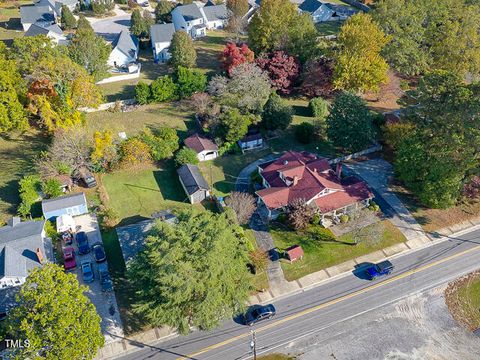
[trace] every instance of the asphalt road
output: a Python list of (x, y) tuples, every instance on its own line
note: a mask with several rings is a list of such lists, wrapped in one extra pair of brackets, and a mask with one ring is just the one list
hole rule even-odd
[[(320, 332), (328, 332), (330, 326), (414, 294), (437, 286), (480, 267), (480, 229), (420, 250), (391, 259), (396, 268), (389, 277), (370, 282), (352, 273), (319, 286), (274, 302), (277, 309), (277, 316), (254, 326), (257, 342), (257, 354), (268, 353), (286, 346), (291, 342), (306, 338)], [(230, 320), (214, 331), (208, 332), (194, 332), (187, 336), (182, 336), (150, 346), (146, 345), (139, 351), (126, 355), (121, 359), (201, 359), (222, 360), (245, 359), (251, 358), (250, 345), (251, 337), (250, 328)]]

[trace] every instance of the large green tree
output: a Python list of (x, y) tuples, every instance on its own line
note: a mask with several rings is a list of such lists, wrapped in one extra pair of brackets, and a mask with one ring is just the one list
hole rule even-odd
[(145, 247), (129, 265), (127, 274), (137, 286), (136, 298), (133, 309), (147, 318), (151, 325), (156, 326), (168, 325), (183, 333), (188, 333), (192, 325), (204, 330), (214, 328), (221, 320), (230, 318), (242, 308), (248, 298), (251, 287), (247, 269), (248, 253), (242, 229), (237, 225), (233, 215), (230, 211), (220, 214), (188, 211), (178, 214), (178, 223), (173, 225), (161, 221), (157, 221), (146, 240)]
[(264, 108), (262, 115), (262, 123), (265, 128), (269, 130), (281, 129), (285, 129), (291, 124), (293, 117), (293, 108), (288, 104), (277, 94), (274, 91), (270, 96)]
[(170, 47), (171, 58), (170, 61), (171, 65), (175, 68), (182, 66), (187, 68), (191, 68), (195, 67), (197, 54), (192, 40), (190, 36), (184, 31), (176, 31), (173, 36)]
[(220, 137), (226, 142), (230, 143), (234, 143), (240, 139), (247, 134), (249, 125), (256, 121), (256, 117), (250, 114), (242, 115), (238, 109), (234, 108), (229, 108), (224, 111), (219, 117), (219, 121), (220, 125), (217, 132)]
[(327, 134), (329, 139), (337, 146), (349, 151), (359, 151), (365, 149), (375, 141), (376, 131), (373, 121), (373, 118), (364, 100), (351, 93), (345, 92), (336, 97), (333, 104), (329, 115), (326, 120), (327, 124)]
[(388, 65), (379, 53), (388, 42), (388, 38), (368, 14), (360, 13), (351, 17), (342, 27), (338, 39), (338, 48), (335, 52), (334, 85), (338, 89), (357, 91), (378, 90), (380, 84), (388, 82), (387, 73)]
[(72, 29), (77, 26), (77, 22), (75, 18), (70, 10), (66, 5), (62, 5), (61, 10), (61, 24), (63, 29)]
[(173, 2), (166, 0), (161, 0), (156, 4), (154, 15), (155, 13), (155, 20), (157, 23), (170, 22), (171, 22), (172, 19), (171, 12), (175, 6)]
[(99, 347), (103, 346), (104, 338), (100, 326), (100, 319), (93, 305), (84, 293), (89, 289), (85, 286), (79, 285), (76, 276), (70, 273), (65, 273), (61, 267), (55, 264), (48, 264), (41, 268), (34, 269), (22, 286), (17, 296), (18, 306), (12, 309), (8, 316), (7, 325), (9, 333), (17, 340), (28, 340), (30, 346), (15, 350), (14, 357), (18, 359), (24, 359), (28, 358), (52, 360), (61, 359), (93, 359)]

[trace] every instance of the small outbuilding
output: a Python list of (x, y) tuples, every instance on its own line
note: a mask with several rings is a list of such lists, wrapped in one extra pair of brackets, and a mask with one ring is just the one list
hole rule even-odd
[(290, 262), (290, 263), (294, 262), (294, 261), (303, 259), (304, 253), (302, 248), (298, 245), (295, 245), (290, 247), (285, 251), (285, 255), (286, 257)]
[(202, 136), (196, 133), (189, 137), (184, 140), (185, 146), (193, 150), (197, 153), (197, 157), (199, 161), (203, 161), (212, 160), (218, 157), (218, 146), (214, 142), (207, 138)]
[(75, 232), (76, 228), (76, 225), (74, 220), (72, 216), (66, 214), (62, 215), (61, 215), (56, 218), (56, 228), (58, 233), (67, 232)]
[(199, 168), (197, 166), (190, 164), (185, 164), (178, 169), (177, 172), (179, 176), (179, 179), (189, 199), (190, 203), (199, 203), (204, 200), (210, 197), (210, 190), (208, 184), (202, 175)]
[(43, 200), (42, 203), (42, 210), (44, 218), (48, 220), (57, 218), (62, 215), (78, 216), (88, 213), (87, 201), (84, 193), (80, 192), (51, 199)]
[(255, 133), (257, 134), (248, 134), (238, 141), (238, 144), (242, 150), (242, 151), (260, 148), (263, 147), (263, 138), (261, 134), (259, 133)]

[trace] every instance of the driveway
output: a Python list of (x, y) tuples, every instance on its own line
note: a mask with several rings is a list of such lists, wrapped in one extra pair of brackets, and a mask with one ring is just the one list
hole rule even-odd
[(97, 35), (104, 37), (106, 41), (112, 42), (119, 33), (123, 30), (129, 30), (131, 14), (121, 15), (99, 20), (91, 23), (92, 27)]
[[(102, 320), (101, 323), (102, 331), (105, 336), (106, 343), (112, 342), (123, 337), (123, 328), (117, 303), (114, 292), (105, 293), (101, 291), (101, 286), (99, 279), (97, 266), (91, 252), (85, 255), (80, 255), (76, 251), (77, 268), (75, 272), (80, 283), (88, 286), (89, 288), (87, 295), (95, 307)], [(97, 219), (94, 215), (88, 214), (74, 218), (77, 227), (77, 231), (85, 231), (88, 237), (90, 247), (97, 242), (102, 243), (102, 240)], [(80, 263), (87, 259), (92, 261), (95, 277), (94, 283), (84, 284), (81, 273)], [(74, 246), (77, 244), (74, 240)]]

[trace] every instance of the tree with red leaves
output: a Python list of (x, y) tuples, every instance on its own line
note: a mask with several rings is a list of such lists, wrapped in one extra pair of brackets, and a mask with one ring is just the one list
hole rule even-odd
[(220, 57), (223, 67), (229, 76), (231, 76), (231, 72), (233, 68), (243, 63), (252, 63), (254, 60), (254, 53), (245, 43), (238, 45), (232, 42), (228, 42), (223, 51)]
[(333, 82), (333, 65), (331, 60), (320, 58), (322, 59), (307, 62), (304, 68), (302, 76), (302, 82), (300, 86), (300, 92), (304, 95), (310, 98), (321, 96), (322, 97), (331, 97), (334, 91)]
[(294, 57), (289, 55), (283, 51), (275, 51), (257, 59), (257, 63), (260, 68), (268, 73), (272, 83), (273, 87), (277, 89), (282, 94), (290, 94), (295, 83), (298, 78), (300, 69), (299, 61)]

